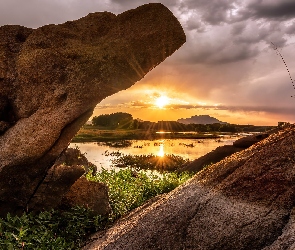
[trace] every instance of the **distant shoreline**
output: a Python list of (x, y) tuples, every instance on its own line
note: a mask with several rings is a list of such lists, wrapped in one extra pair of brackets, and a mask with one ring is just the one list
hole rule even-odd
[(189, 131), (181, 132), (183, 131), (171, 132), (161, 132), (153, 130), (148, 130), (136, 129), (132, 130), (118, 129), (110, 130), (112, 129), (100, 129), (90, 126), (84, 126), (76, 135), (71, 142), (103, 142), (108, 141), (131, 140), (146, 140), (169, 139), (217, 139), (222, 138), (222, 135), (235, 135), (238, 133), (213, 132), (201, 132)]

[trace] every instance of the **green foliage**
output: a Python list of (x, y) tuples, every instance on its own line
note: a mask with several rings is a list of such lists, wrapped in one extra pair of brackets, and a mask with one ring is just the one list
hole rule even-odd
[(60, 211), (54, 210), (42, 212), (38, 214), (31, 213), (20, 216), (11, 216), (9, 213), (6, 218), (0, 218), (0, 249), (14, 250), (19, 249), (80, 249), (88, 235), (98, 230), (100, 230), (111, 224), (118, 218), (129, 212), (131, 210), (139, 206), (152, 197), (170, 191), (191, 177), (188, 173), (179, 174), (173, 173), (165, 173), (161, 175), (153, 174), (148, 174), (143, 171), (136, 171), (129, 168), (116, 171), (111, 171), (103, 170), (94, 175), (89, 172), (87, 178), (94, 181), (98, 181), (106, 183), (109, 188), (110, 204), (113, 210), (109, 217), (93, 216), (89, 210), (78, 207), (72, 208), (67, 211)]
[(191, 178), (191, 175), (187, 173), (165, 173), (159, 174), (151, 173), (149, 174), (145, 171), (137, 171), (130, 168), (126, 168), (118, 171), (112, 170), (109, 171), (104, 169), (95, 175), (88, 174), (87, 178), (91, 180), (106, 183), (109, 189), (110, 204), (112, 208), (112, 213), (109, 218), (110, 222), (122, 216), (131, 210), (142, 205), (147, 200), (157, 195), (169, 192), (190, 178)]
[(94, 216), (87, 210), (83, 208), (75, 207), (66, 212), (62, 212), (54, 210), (42, 212), (36, 215), (31, 213), (20, 216), (12, 216), (8, 213), (6, 218), (0, 218), (0, 249), (79, 249), (85, 239), (85, 236), (101, 228), (101, 226), (103, 219), (99, 216)]
[(155, 156), (154, 154), (144, 155), (130, 155), (132, 154), (126, 155), (122, 154), (112, 160), (112, 165), (115, 167), (129, 167), (137, 169), (145, 169), (163, 171), (175, 171), (181, 166), (189, 162), (189, 160), (176, 155), (170, 154), (166, 154), (163, 156)]
[(93, 125), (96, 126), (100, 126), (118, 128), (118, 127), (127, 129), (133, 122), (133, 118), (131, 114), (122, 112), (118, 112), (116, 113), (101, 115), (93, 117), (92, 122)]

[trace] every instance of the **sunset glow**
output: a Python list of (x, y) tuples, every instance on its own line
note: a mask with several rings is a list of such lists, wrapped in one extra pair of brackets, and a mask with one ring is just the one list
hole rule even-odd
[[(295, 79), (295, 21), (294, 0), (274, 1), (232, 0), (229, 5), (227, 1), (195, 1), (188, 0), (176, 1), (160, 1), (153, 1), (162, 3), (168, 7), (180, 22), (186, 35), (186, 43), (168, 58), (152, 70), (141, 80), (129, 88), (106, 98), (99, 103), (93, 112), (93, 116), (118, 112), (126, 112), (132, 114), (133, 118), (156, 122), (160, 120), (176, 121), (182, 118), (188, 118), (195, 115), (209, 115), (225, 122), (237, 124), (275, 125), (280, 121), (295, 123), (295, 104), (294, 100), (295, 90), (290, 76)], [(116, 0), (102, 1), (85, 0), (81, 1), (71, 1), (71, 8), (68, 8), (68, 1), (20, 1), (2, 0), (0, 11), (0, 25), (15, 24), (35, 28), (51, 23), (58, 24), (71, 20), (76, 20), (92, 12), (108, 11), (117, 14), (141, 5), (144, 1), (120, 1)], [(25, 7), (20, 13), (18, 2), (22, 2)]]
[(165, 153), (164, 152), (164, 146), (162, 142), (160, 145), (159, 151), (157, 155), (160, 157), (164, 157)]
[(167, 96), (163, 95), (159, 97), (155, 100), (155, 103), (157, 107), (162, 109), (163, 108), (168, 104), (169, 104), (169, 98)]

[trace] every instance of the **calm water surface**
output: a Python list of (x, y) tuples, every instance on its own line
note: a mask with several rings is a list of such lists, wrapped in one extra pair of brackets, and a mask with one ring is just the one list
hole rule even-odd
[(119, 152), (123, 154), (130, 154), (135, 155), (152, 154), (162, 156), (165, 154), (172, 154), (180, 156), (186, 159), (193, 160), (198, 158), (213, 150), (219, 146), (228, 145), (233, 145), (231, 144), (240, 137), (237, 134), (236, 136), (225, 136), (222, 138), (217, 140), (215, 139), (206, 139), (202, 140), (196, 139), (168, 139), (148, 141), (149, 140), (134, 140), (124, 141), (127, 142), (123, 145), (120, 143), (104, 143), (100, 142), (78, 143), (71, 143), (70, 146), (71, 148), (79, 147), (82, 153), (86, 153), (86, 156), (90, 162), (94, 163), (99, 169), (102, 167), (106, 169), (111, 169), (111, 159), (115, 158), (109, 153), (115, 152)]

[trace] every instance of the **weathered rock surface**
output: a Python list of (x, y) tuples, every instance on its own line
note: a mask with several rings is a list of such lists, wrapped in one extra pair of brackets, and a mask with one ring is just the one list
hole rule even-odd
[(61, 204), (63, 195), (70, 190), (71, 186), (75, 183), (77, 179), (81, 177), (89, 168), (93, 168), (93, 164), (89, 162), (85, 156), (77, 149), (69, 148), (62, 153), (60, 157), (56, 160), (54, 164), (48, 171), (45, 177), (34, 196), (31, 200), (31, 206), (32, 210), (41, 211), (45, 209), (57, 208)]
[(199, 159), (194, 160), (183, 167), (178, 171), (181, 172), (186, 171), (196, 173), (200, 171), (205, 167), (218, 162), (226, 157), (231, 155), (244, 149), (242, 148), (238, 148), (231, 145), (223, 145), (225, 146), (220, 146), (208, 153), (203, 156), (198, 158)]
[(205, 167), (213, 163), (216, 163), (220, 161), (226, 157), (229, 156), (246, 148), (248, 148), (254, 144), (266, 138), (272, 133), (279, 131), (279, 129), (275, 129), (277, 130), (270, 131), (269, 133), (262, 133), (255, 135), (250, 135), (239, 139), (234, 142), (233, 145), (226, 145), (218, 147), (205, 155), (197, 159), (182, 167), (179, 171), (180, 172), (186, 171), (196, 173), (201, 170)]
[(233, 146), (239, 148), (247, 148), (260, 141), (266, 138), (271, 134), (269, 133), (262, 133), (255, 135), (251, 135), (241, 138), (237, 140), (233, 143)]
[(106, 215), (111, 212), (111, 208), (109, 202), (108, 189), (105, 184), (91, 181), (89, 181), (83, 176), (77, 180), (71, 187), (69, 191), (65, 194), (62, 200), (62, 205), (64, 206), (71, 207), (76, 205), (90, 209), (95, 215)]
[(234, 154), (196, 174), (190, 181), (171, 192), (146, 208), (136, 210), (133, 214), (129, 215), (128, 220), (123, 219), (105, 233), (98, 233), (92, 237), (93, 242), (88, 244), (84, 249), (169, 249), (236, 250), (270, 249), (274, 250), (285, 249), (294, 249), (295, 243), (294, 231), (295, 225), (294, 219), (295, 203), (295, 125), (272, 135), (247, 149)]
[(106, 97), (131, 86), (181, 46), (185, 41), (185, 35), (179, 22), (167, 8), (161, 4), (145, 4), (133, 10), (127, 11), (117, 16), (109, 12), (93, 13), (76, 21), (72, 21), (57, 25), (48, 25), (35, 29), (8, 25), (0, 27), (0, 170), (0, 214), (11, 212), (30, 206), (30, 202), (55, 160), (68, 145), (70, 140), (91, 115), (96, 104)]

